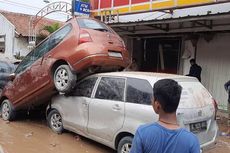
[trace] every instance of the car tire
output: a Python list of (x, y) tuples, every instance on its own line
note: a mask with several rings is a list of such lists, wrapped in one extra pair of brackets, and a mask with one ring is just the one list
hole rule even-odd
[(10, 101), (6, 99), (6, 100), (3, 101), (1, 107), (1, 116), (4, 121), (12, 121), (15, 117), (15, 112), (12, 105)]
[(49, 127), (56, 133), (61, 134), (63, 131), (64, 130), (63, 125), (62, 118), (60, 114), (57, 110), (52, 110), (48, 115), (47, 119)]
[(131, 148), (133, 137), (129, 136), (125, 136), (127, 137), (123, 137), (119, 142), (118, 146), (117, 153), (129, 153)]
[(61, 65), (55, 70), (54, 77), (54, 81), (55, 87), (57, 90), (58, 91), (62, 93), (69, 93), (75, 85), (76, 84), (77, 76), (73, 73), (68, 65)]

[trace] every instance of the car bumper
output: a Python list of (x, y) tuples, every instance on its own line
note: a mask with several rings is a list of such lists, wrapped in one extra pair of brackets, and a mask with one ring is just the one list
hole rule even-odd
[(218, 134), (218, 127), (216, 122), (214, 123), (216, 124), (215, 127), (216, 127), (214, 136), (211, 141), (209, 141), (205, 143), (200, 146), (201, 148), (202, 153), (204, 150), (209, 150), (210, 148), (211, 147), (215, 145), (217, 136)]
[(94, 55), (90, 55), (82, 59), (74, 64), (74, 69), (78, 71), (79, 71), (83, 70), (92, 66), (98, 66), (98, 67), (110, 69), (115, 68), (125, 68), (129, 65), (130, 61), (131, 60), (125, 57), (114, 57), (110, 56), (107, 54), (92, 54)]

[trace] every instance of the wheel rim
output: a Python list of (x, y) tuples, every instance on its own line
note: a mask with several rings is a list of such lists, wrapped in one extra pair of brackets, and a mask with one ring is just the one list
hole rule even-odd
[(58, 70), (55, 77), (55, 84), (57, 85), (58, 89), (64, 89), (68, 86), (69, 78), (67, 70), (63, 68), (62, 68)]
[(6, 120), (9, 118), (10, 110), (10, 106), (6, 103), (5, 102), (2, 106), (2, 117), (5, 121)]
[(126, 143), (122, 146), (121, 153), (129, 153), (131, 148), (131, 143)]
[(60, 114), (56, 113), (52, 115), (51, 118), (51, 122), (50, 120), (51, 124), (51, 127), (56, 131), (57, 131), (61, 130), (62, 126), (62, 120)]

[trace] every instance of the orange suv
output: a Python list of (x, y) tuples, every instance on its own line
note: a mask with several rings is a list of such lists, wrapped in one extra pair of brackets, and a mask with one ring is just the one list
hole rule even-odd
[(15, 111), (23, 109), (29, 109), (33, 106), (41, 105), (48, 102), (52, 95), (58, 91), (64, 93), (68, 93), (75, 85), (77, 80), (89, 74), (105, 71), (114, 71), (121, 70), (128, 66), (130, 62), (129, 56), (123, 40), (109, 27), (103, 23), (95, 19), (89, 18), (81, 18), (73, 18), (67, 22), (64, 26), (44, 40), (26, 56), (18, 66), (14, 73), (10, 77), (10, 81), (3, 90), (0, 101), (2, 118), (5, 120), (12, 120), (15, 114)]

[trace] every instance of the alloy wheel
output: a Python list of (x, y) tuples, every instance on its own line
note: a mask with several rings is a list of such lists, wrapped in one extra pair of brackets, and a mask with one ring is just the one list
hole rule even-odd
[(8, 120), (9, 119), (10, 111), (10, 106), (6, 103), (5, 102), (2, 106), (2, 116), (3, 120)]
[(58, 130), (62, 129), (62, 119), (60, 115), (61, 114), (55, 113), (51, 116), (50, 123), (52, 124), (50, 124), (52, 128), (56, 131), (60, 131)]
[(69, 77), (68, 74), (67, 70), (64, 69), (64, 68), (60, 68), (62, 69), (59, 69), (55, 77), (57, 78), (55, 78), (56, 82), (56, 85), (60, 88), (66, 88), (66, 86), (68, 86)]
[(126, 143), (122, 146), (121, 153), (129, 153), (131, 149), (131, 143)]

